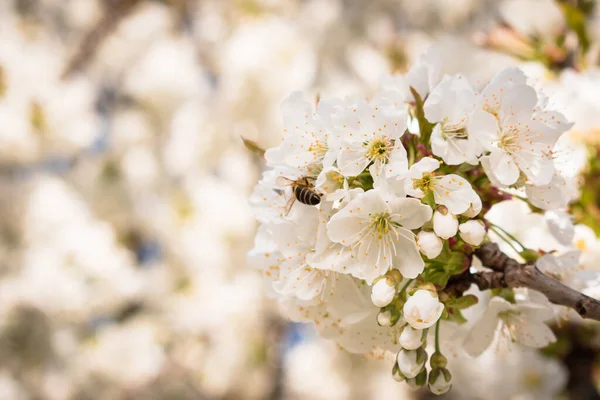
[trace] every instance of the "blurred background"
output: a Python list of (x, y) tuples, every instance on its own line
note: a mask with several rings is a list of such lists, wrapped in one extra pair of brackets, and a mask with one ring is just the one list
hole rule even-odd
[[(279, 104), (291, 91), (302, 90), (313, 96), (370, 95), (383, 75), (404, 70), (431, 44), (440, 44), (448, 72), (462, 72), (481, 85), (505, 66), (520, 65), (565, 103), (567, 116), (577, 119), (573, 143), (587, 150), (600, 142), (600, 73), (596, 71), (600, 26), (593, 1), (509, 0), (1, 0), (0, 5), (0, 399), (78, 400), (249, 399), (406, 399), (423, 397), (391, 379), (389, 365), (348, 353), (317, 337), (310, 326), (288, 323), (264, 289), (260, 271), (248, 264), (246, 253), (252, 248), (256, 226), (247, 200), (263, 168), (258, 149), (271, 147), (280, 141)], [(535, 350), (499, 359), (483, 360), (456, 374), (454, 399), (551, 399), (574, 385), (568, 363), (542, 359)], [(591, 357), (582, 375), (589, 390), (596, 351), (575, 348)], [(583, 212), (594, 245), (598, 218)], [(479, 377), (481, 370), (502, 372), (504, 378)], [(592, 188), (581, 208), (595, 204)]]

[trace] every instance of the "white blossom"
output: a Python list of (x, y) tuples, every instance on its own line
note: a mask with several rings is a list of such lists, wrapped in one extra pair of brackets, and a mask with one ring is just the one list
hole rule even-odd
[(466, 78), (460, 74), (455, 76), (445, 76), (429, 95), (424, 107), (426, 119), (433, 123), (437, 123), (433, 130), (431, 137), (432, 152), (443, 159), (447, 164), (456, 165), (466, 162), (477, 165), (478, 148), (476, 140), (468, 134), (467, 127), (471, 114), (475, 111), (476, 99), (476, 94)]
[(549, 211), (545, 213), (545, 220), (550, 232), (558, 241), (560, 243), (564, 245), (569, 245), (572, 243), (575, 233), (575, 229), (571, 217), (566, 212), (559, 210), (554, 211)]
[(376, 189), (359, 195), (340, 211), (332, 217), (327, 227), (329, 237), (332, 241), (340, 243), (351, 248), (362, 269), (356, 272), (356, 277), (371, 282), (377, 277), (388, 271), (392, 265), (398, 268), (404, 277), (414, 278), (424, 269), (424, 263), (420, 255), (416, 244), (415, 235), (410, 231), (420, 227), (431, 218), (431, 208), (422, 204), (417, 199), (395, 198), (386, 201), (382, 193)]
[(364, 102), (360, 102), (355, 106), (343, 111), (342, 117), (337, 120), (336, 125), (342, 140), (341, 149), (337, 158), (337, 164), (342, 175), (347, 176), (357, 176), (368, 167), (377, 187), (387, 179), (397, 178), (401, 179), (406, 175), (408, 168), (408, 163), (406, 150), (400, 140), (406, 128), (406, 116), (391, 118), (381, 110)]
[(533, 88), (524, 84), (515, 84), (516, 79), (509, 73), (500, 73), (481, 94), (482, 110), (475, 111), (468, 130), (476, 136), (484, 150), (488, 153), (480, 159), (487, 174), (493, 177), (503, 185), (510, 186), (517, 182), (521, 171), (533, 185), (545, 185), (551, 181), (554, 171), (552, 156), (552, 150), (561, 133), (569, 128), (569, 124), (562, 124), (559, 130), (551, 126), (545, 117), (536, 118), (537, 94)]
[(408, 177), (405, 181), (405, 190), (408, 195), (419, 198), (422, 198), (432, 193), (436, 204), (442, 205), (446, 206), (449, 211), (455, 214), (460, 214), (466, 212), (472, 204), (477, 204), (478, 195), (475, 192), (467, 180), (457, 175), (453, 174), (443, 176), (435, 175), (434, 171), (439, 168), (440, 164), (436, 159), (429, 157), (425, 157), (410, 167)]
[(532, 303), (522, 303), (512, 304), (499, 297), (494, 297), (489, 303), (485, 313), (472, 328), (464, 343), (464, 347), (470, 355), (477, 356), (487, 349), (494, 339), (497, 329), (500, 329), (500, 334), (505, 335), (512, 341), (516, 341), (525, 345), (538, 348), (544, 347), (556, 339), (552, 330), (544, 323), (555, 315), (553, 311), (545, 306)]

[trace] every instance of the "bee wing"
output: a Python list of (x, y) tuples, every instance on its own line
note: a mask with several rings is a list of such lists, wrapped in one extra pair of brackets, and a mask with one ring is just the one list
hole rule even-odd
[(275, 181), (277, 185), (283, 187), (292, 185), (294, 181), (290, 179), (286, 178), (282, 176), (278, 176)]
[(290, 197), (287, 201), (285, 207), (285, 213), (286, 217), (290, 212), (292, 207), (296, 200), (296, 198), (294, 194), (292, 192), (292, 195)]

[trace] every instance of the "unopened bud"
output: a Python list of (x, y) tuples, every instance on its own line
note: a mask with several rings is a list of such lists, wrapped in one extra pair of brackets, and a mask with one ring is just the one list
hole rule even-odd
[(443, 242), (435, 233), (426, 231), (422, 231), (417, 234), (417, 242), (419, 249), (427, 258), (432, 259), (437, 257), (441, 252), (443, 248)]
[(409, 387), (413, 390), (416, 390), (424, 386), (427, 381), (427, 371), (424, 367), (416, 377), (407, 380), (406, 382)]
[(371, 299), (374, 305), (380, 307), (384, 307), (390, 304), (394, 298), (396, 294), (397, 290), (395, 284), (391, 286), (387, 279), (383, 278), (375, 282), (372, 288)]
[(420, 348), (417, 350), (400, 350), (397, 356), (397, 362), (400, 372), (408, 379), (416, 377), (419, 373), (423, 367), (427, 359), (427, 355), (424, 349)]
[(392, 377), (398, 382), (402, 382), (406, 380), (406, 378), (400, 371), (397, 363), (395, 363), (393, 368), (392, 371)]
[(459, 226), (460, 237), (467, 243), (475, 246), (479, 246), (483, 240), (486, 234), (485, 226), (482, 221), (478, 220), (471, 220), (464, 223)]
[(452, 386), (451, 379), (451, 375), (449, 371), (445, 368), (435, 368), (429, 373), (428, 386), (430, 391), (436, 395), (440, 395), (446, 393), (450, 390)]
[(446, 210), (446, 214), (439, 211), (435, 211), (433, 218), (433, 223), (434, 231), (436, 235), (443, 239), (448, 239), (451, 237), (455, 236), (458, 230), (458, 220), (456, 216)]
[(379, 325), (383, 327), (387, 327), (392, 326), (392, 321), (391, 323), (392, 318), (392, 314), (391, 312), (386, 310), (387, 311), (380, 311), (378, 315), (377, 316), (377, 321)]
[(423, 344), (425, 335), (425, 330), (418, 330), (413, 328), (409, 325), (406, 325), (399, 336), (398, 342), (404, 349), (411, 350), (415, 350), (419, 348)]

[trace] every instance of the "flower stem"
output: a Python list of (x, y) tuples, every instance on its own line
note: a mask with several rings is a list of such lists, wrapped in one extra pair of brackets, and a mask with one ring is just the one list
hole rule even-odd
[(435, 331), (435, 351), (439, 353), (440, 352), (439, 337), (439, 333), (441, 318), (437, 320)]
[(492, 226), (497, 229), (501, 230), (506, 236), (512, 240), (517, 244), (524, 250), (527, 248), (518, 240), (511, 234), (501, 227), (489, 221), (487, 221), (490, 226)]
[(502, 235), (500, 231), (496, 229), (493, 225), (490, 225), (490, 229), (512, 248), (518, 255), (519, 253), (520, 255), (521, 251), (517, 250), (515, 246), (511, 243), (512, 242)]
[(408, 150), (408, 159), (409, 167), (413, 165), (415, 161), (415, 149), (413, 145), (409, 143)]
[(408, 281), (402, 288), (399, 292), (399, 294), (401, 294), (405, 292), (408, 287), (414, 280), (415, 279), (409, 279)]

